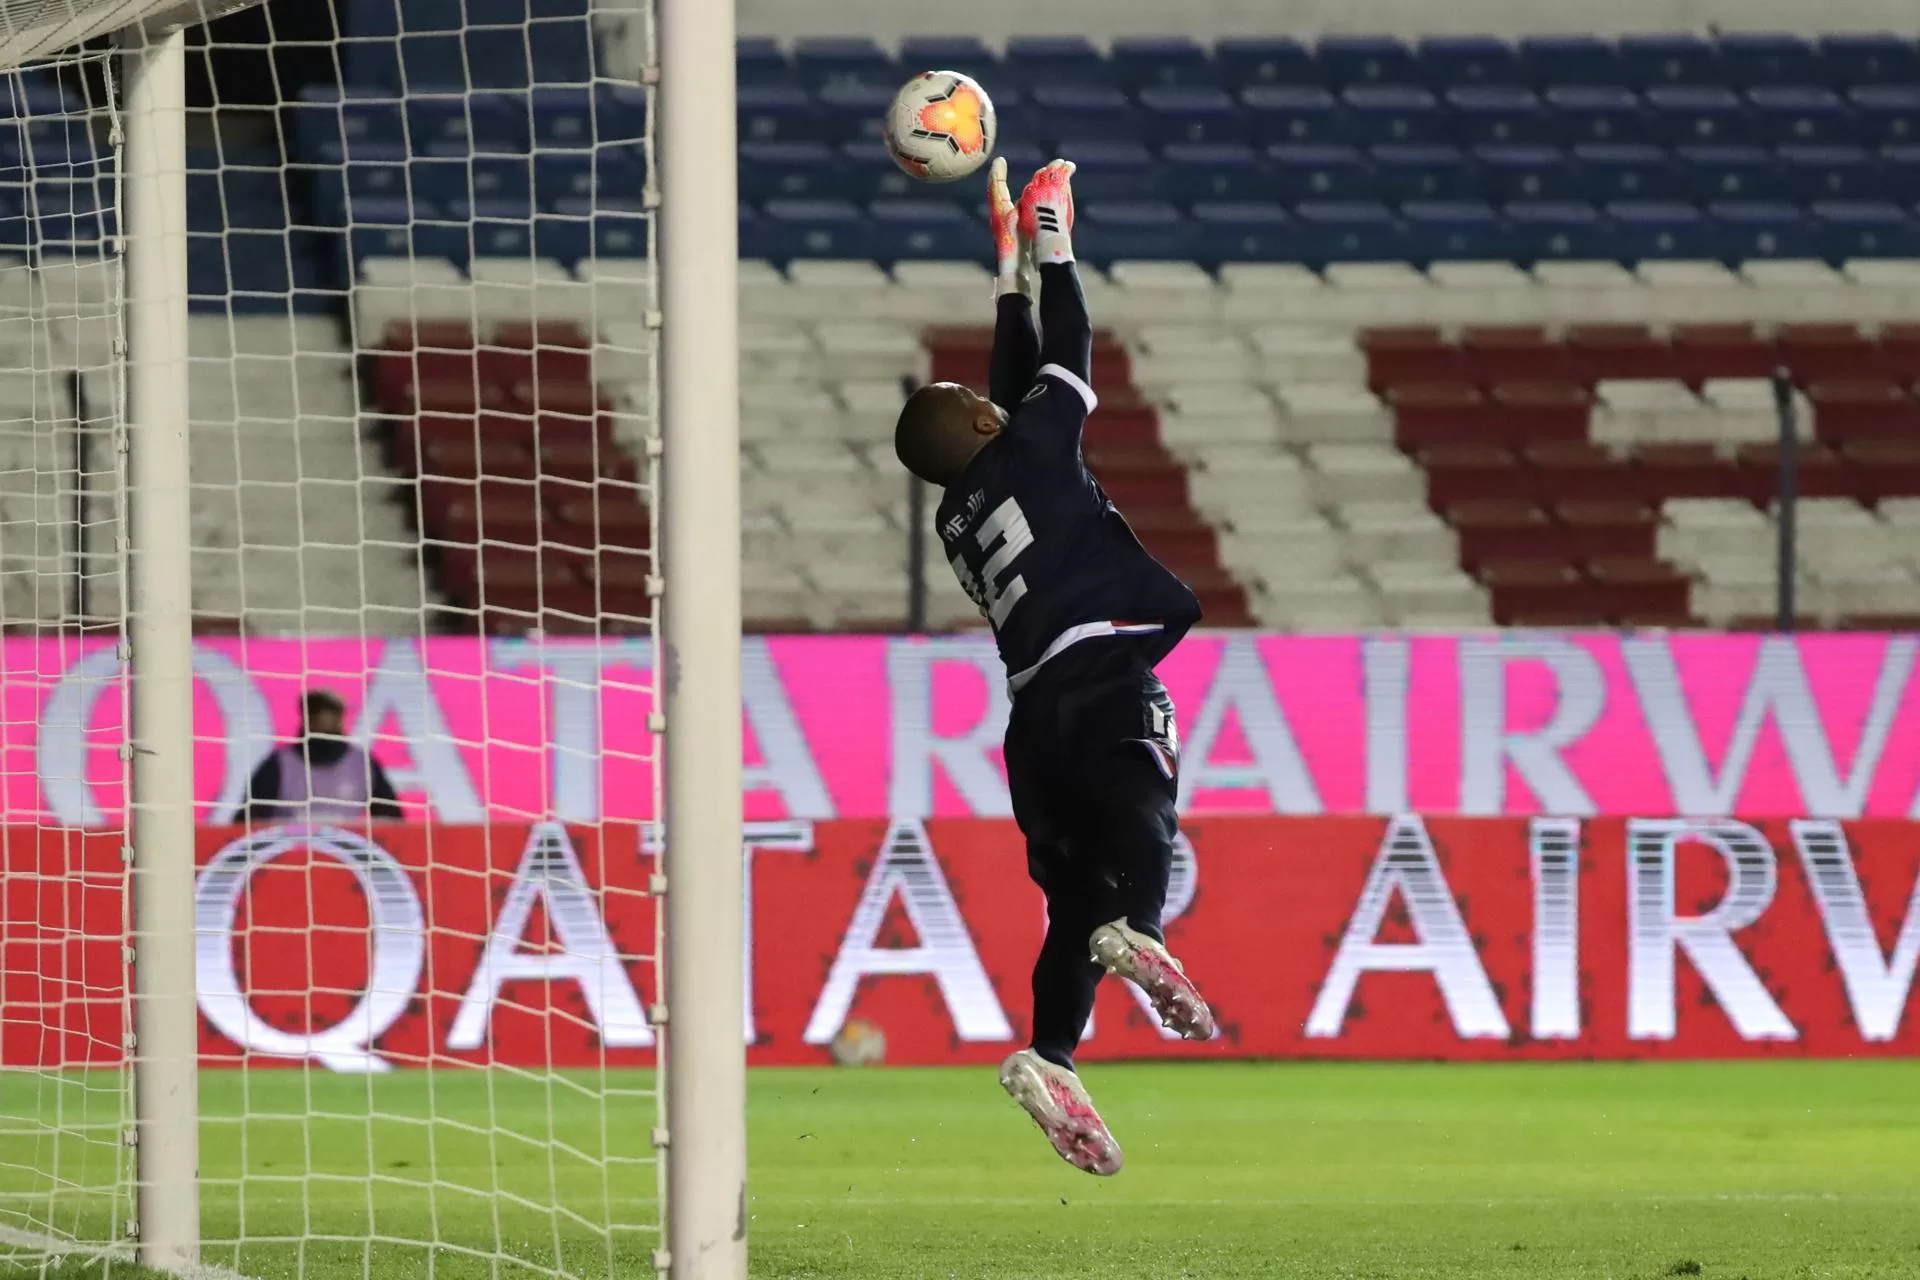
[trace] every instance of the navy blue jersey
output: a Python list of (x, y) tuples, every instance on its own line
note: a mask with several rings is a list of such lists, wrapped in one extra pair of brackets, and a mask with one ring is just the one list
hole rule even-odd
[(1045, 364), (1011, 412), (1007, 427), (975, 455), (960, 478), (948, 487), (934, 518), (944, 553), (963, 586), (992, 627), (1015, 693), (1044, 661), (1078, 641), (1108, 635), (1140, 635), (1150, 665), (1166, 655), (1201, 615), (1194, 592), (1145, 550), (1122, 515), (1084, 465), (1081, 449), (1082, 428), (1096, 398), (1083, 377), (1059, 365)]

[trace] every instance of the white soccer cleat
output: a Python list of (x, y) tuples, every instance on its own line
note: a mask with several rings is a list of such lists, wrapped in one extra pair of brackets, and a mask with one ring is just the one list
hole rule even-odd
[(1122, 919), (1095, 929), (1090, 939), (1091, 959), (1109, 971), (1132, 982), (1147, 994), (1164, 1025), (1188, 1040), (1208, 1040), (1217, 1033), (1211, 1010), (1179, 962), (1170, 955), (1161, 943), (1128, 927)]
[(1108, 1130), (1076, 1074), (1046, 1060), (1029, 1048), (1011, 1054), (1000, 1067), (1000, 1082), (1007, 1092), (1030, 1114), (1061, 1157), (1079, 1169), (1102, 1177), (1116, 1174), (1123, 1164), (1123, 1152)]

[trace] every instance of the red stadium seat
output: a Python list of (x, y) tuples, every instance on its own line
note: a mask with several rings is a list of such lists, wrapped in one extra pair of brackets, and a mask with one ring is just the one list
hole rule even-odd
[(1426, 475), (1429, 505), (1437, 512), (1458, 504), (1531, 495), (1529, 489), (1530, 475), (1522, 471), (1514, 452), (1503, 445), (1460, 443), (1432, 445), (1419, 451), (1417, 458)]
[(1609, 621), (1623, 617), (1652, 615), (1679, 616), (1689, 613), (1691, 579), (1670, 565), (1650, 557), (1633, 555), (1595, 558), (1587, 563), (1587, 572), (1594, 585), (1599, 606)]
[(1457, 382), (1462, 380), (1459, 350), (1444, 339), (1439, 329), (1431, 327), (1369, 329), (1360, 336), (1359, 345), (1367, 359), (1369, 387), (1377, 392), (1393, 387)]
[(1529, 443), (1521, 453), (1533, 477), (1532, 490), (1538, 496), (1550, 500), (1566, 499), (1645, 502), (1652, 498), (1644, 477), (1629, 461), (1585, 440), (1557, 440)]
[(1529, 326), (1482, 326), (1465, 328), (1460, 339), (1460, 376), (1469, 382), (1483, 386), (1511, 383), (1558, 383), (1568, 377), (1567, 349), (1560, 343), (1548, 338), (1543, 330)]
[(1795, 324), (1781, 327), (1775, 334), (1775, 344), (1779, 359), (1789, 370), (1795, 382), (1802, 385), (1828, 380), (1869, 379), (1882, 376), (1882, 355), (1877, 344), (1851, 324)]
[(1751, 324), (1689, 324), (1675, 327), (1672, 334), (1673, 376), (1685, 381), (1697, 383), (1713, 379), (1770, 376), (1779, 362), (1771, 342), (1759, 336)]
[(1498, 409), (1497, 417), (1507, 438), (1517, 443), (1551, 440), (1579, 441), (1587, 437), (1592, 404), (1592, 394), (1578, 384), (1539, 382), (1515, 382), (1496, 385), (1492, 390), (1492, 400)]
[(1498, 500), (1460, 504), (1444, 513), (1457, 532), (1462, 566), (1472, 572), (1492, 563), (1563, 554), (1566, 545), (1562, 530), (1554, 524), (1543, 509), (1526, 500)]
[(1604, 620), (1594, 607), (1591, 584), (1570, 562), (1552, 559), (1531, 559), (1494, 563), (1479, 571), (1479, 580), (1488, 588), (1495, 622), (1501, 626), (1516, 625), (1515, 618), (1523, 616), (1535, 619), (1552, 616), (1564, 620), (1555, 625), (1590, 625)]
[(1646, 325), (1596, 324), (1571, 326), (1564, 337), (1567, 350), (1567, 376), (1588, 385), (1604, 380), (1621, 379), (1667, 379), (1675, 376), (1673, 347), (1666, 338), (1654, 335)]
[(1852, 379), (1840, 381), (1820, 381), (1809, 386), (1807, 394), (1812, 405), (1816, 435), (1831, 444), (1865, 437), (1920, 439), (1920, 402), (1903, 386), (1887, 380)]
[(1888, 498), (1920, 496), (1920, 432), (1914, 438), (1902, 440), (1857, 440), (1844, 442), (1840, 447), (1843, 462), (1853, 474), (1849, 488), (1870, 502)]
[(1641, 445), (1631, 455), (1634, 465), (1642, 480), (1647, 497), (1654, 501), (1671, 498), (1720, 497), (1746, 497), (1748, 480), (1735, 460), (1709, 443)]
[[(1855, 496), (1854, 478), (1836, 451), (1824, 444), (1804, 442), (1797, 446), (1798, 494), (1804, 497), (1834, 497)], [(1779, 489), (1779, 445), (1757, 443), (1742, 446), (1737, 454), (1744, 481), (1744, 495), (1757, 502), (1767, 502)]]
[(1653, 509), (1636, 502), (1577, 500), (1559, 503), (1552, 512), (1566, 532), (1568, 550), (1576, 559), (1595, 560), (1613, 557), (1650, 558), (1654, 555), (1659, 521)]
[(1490, 414), (1484, 397), (1476, 388), (1462, 383), (1398, 385), (1388, 388), (1384, 394), (1394, 413), (1396, 444), (1412, 453), (1427, 445), (1463, 442), (1491, 442), (1500, 438), (1496, 429), (1489, 425)]

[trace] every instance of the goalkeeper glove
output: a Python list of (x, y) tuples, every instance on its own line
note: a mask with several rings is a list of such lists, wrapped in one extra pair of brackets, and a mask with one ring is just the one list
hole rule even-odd
[(1025, 188), (1019, 204), (1019, 225), (1021, 233), (1031, 242), (1033, 258), (1039, 264), (1074, 262), (1071, 235), (1073, 220), (1073, 204), (1070, 181), (1076, 166), (1070, 161), (1056, 159), (1037, 172)]
[(1011, 198), (1006, 181), (1006, 163), (1003, 156), (993, 161), (990, 172), (988, 196), (989, 217), (994, 237), (996, 257), (995, 298), (1015, 293), (1031, 298), (1033, 291), (1030, 243), (1018, 233), (1019, 211)]

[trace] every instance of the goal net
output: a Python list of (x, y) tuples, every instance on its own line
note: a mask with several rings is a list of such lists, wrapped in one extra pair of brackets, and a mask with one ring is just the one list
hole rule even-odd
[[(153, 233), (171, 215), (129, 182), (128, 53), (47, 53), (163, 9), (133, 46), (151, 49), (175, 23), (239, 6), (39, 3), (0, 3), (0, 48), (12, 62), (0, 124), (0, 798), (0, 1264), (125, 1255), (254, 1275), (631, 1276), (665, 1266), (666, 1119), (653, 1058), (665, 1024), (654, 822), (662, 800), (662, 702), (652, 678), (661, 605), (658, 382), (652, 9), (563, 0), (345, 0), (325, 38), (277, 30), (258, 9), (210, 25), (184, 126), (184, 447), (191, 480), (183, 555), (172, 556), (141, 520), (143, 451), (165, 448), (164, 372), (133, 376), (144, 348), (128, 317), (132, 271), (125, 231)], [(176, 920), (142, 897), (144, 735), (174, 727), (141, 723), (143, 616), (170, 592), (191, 592), (191, 665), (192, 890)], [(156, 928), (192, 941), (193, 1061), (152, 1063), (140, 969)], [(153, 1192), (167, 1111), (197, 1104), (197, 1212)], [(185, 1242), (169, 1259), (147, 1251), (157, 1232)]]

